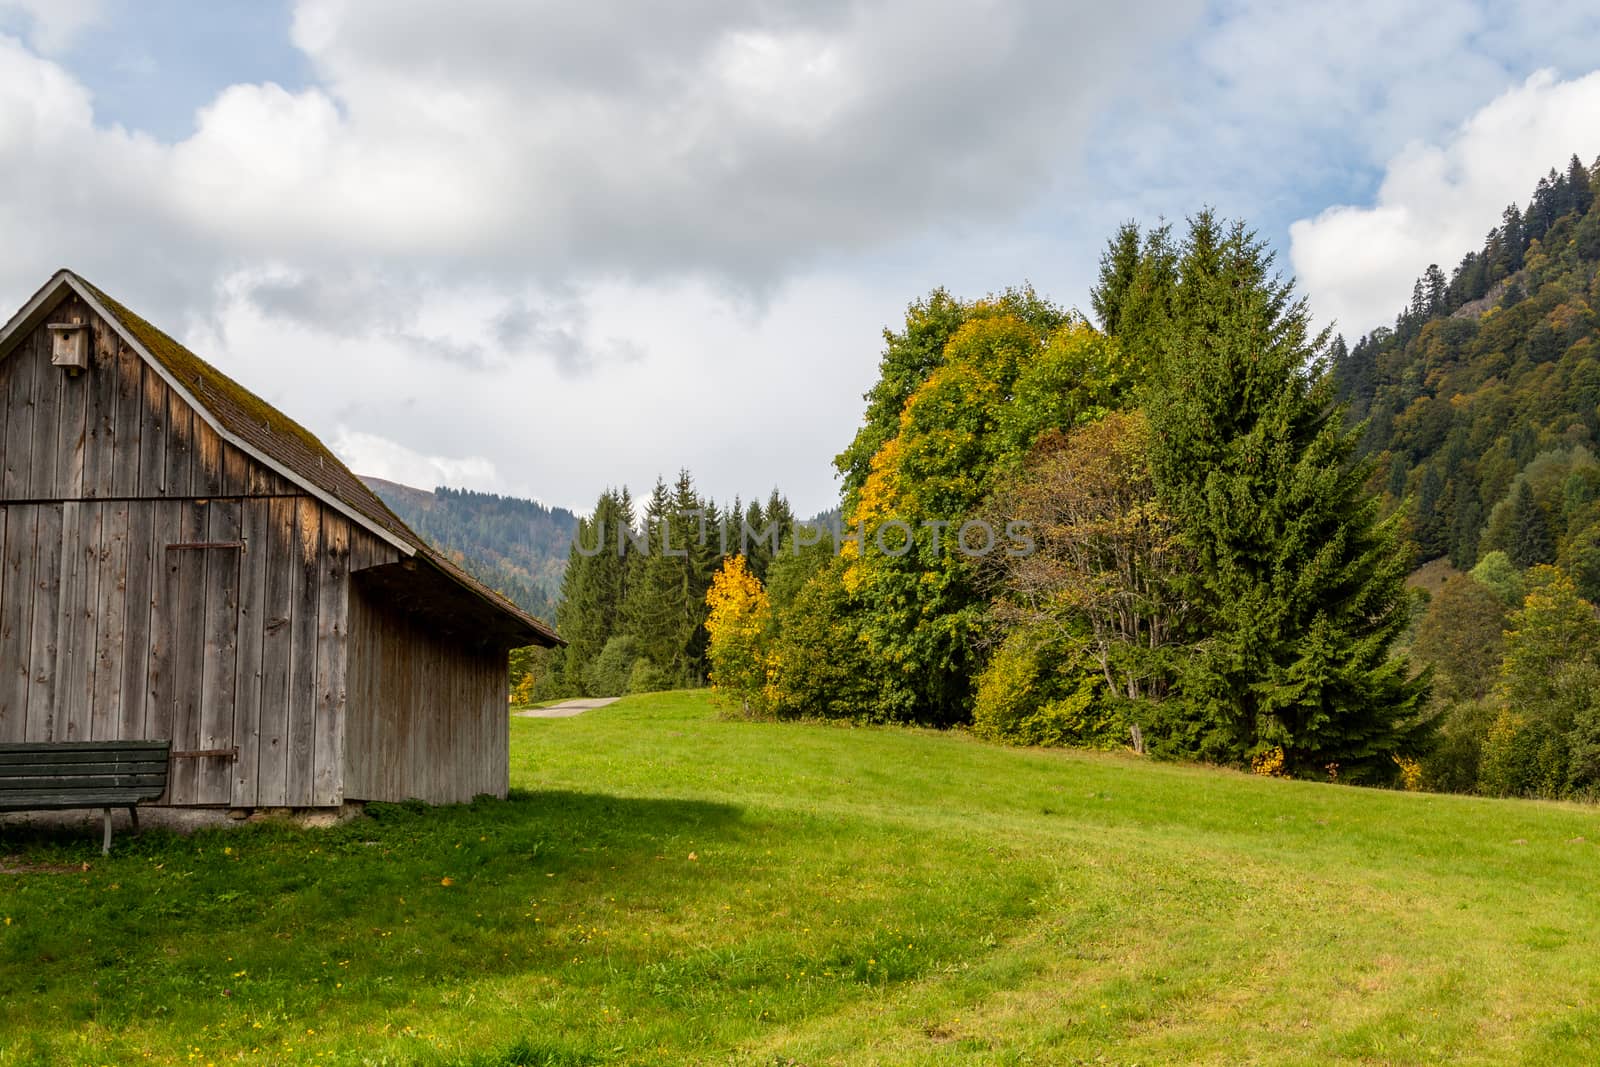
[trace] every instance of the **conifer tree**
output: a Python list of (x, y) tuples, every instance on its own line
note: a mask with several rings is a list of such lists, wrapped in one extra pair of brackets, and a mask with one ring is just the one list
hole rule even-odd
[(1593, 190), (1591, 184), (1591, 175), (1578, 156), (1574, 153), (1569, 163), (1567, 174), (1567, 181), (1572, 204), (1572, 209), (1581, 214), (1586, 213), (1593, 202)]
[(766, 514), (758, 500), (752, 500), (743, 515), (739, 539), (734, 551), (745, 556), (753, 573), (760, 577), (767, 573), (774, 551), (771, 542), (767, 536), (768, 522)]
[(641, 516), (642, 538), (648, 546), (646, 551), (632, 554), (629, 561), (626, 597), (622, 611), (625, 632), (633, 638), (638, 652), (659, 669), (669, 672), (681, 665), (683, 643), (679, 639), (676, 617), (680, 613), (683, 594), (683, 567), (677, 558), (665, 554), (669, 550), (678, 551), (682, 546), (672, 542), (673, 533), (669, 519), (673, 502), (664, 480), (658, 478)]
[(1203, 755), (1234, 761), (1280, 746), (1292, 770), (1321, 774), (1329, 764), (1340, 764), (1343, 776), (1382, 773), (1415, 736), (1416, 714), (1428, 686), (1389, 650), (1407, 622), (1406, 561), (1394, 518), (1381, 519), (1378, 501), (1363, 488), (1371, 467), (1351, 460), (1357, 441), (1345, 425), (1321, 361), (1328, 335), (1312, 335), (1307, 307), (1273, 271), (1273, 257), (1242, 223), (1223, 225), (1208, 212), (1194, 218), (1184, 241), (1167, 319), (1155, 336), (1155, 369), (1148, 396), (1153, 474), (1195, 557), (1188, 593), (1202, 621), (1180, 679), (1192, 741)]
[(1448, 292), (1449, 284), (1438, 264), (1430, 264), (1425, 273), (1424, 279), (1427, 296), (1427, 310), (1430, 315), (1444, 314), (1448, 309)]
[(1555, 557), (1555, 543), (1547, 521), (1527, 481), (1523, 480), (1520, 484), (1514, 501), (1507, 553), (1513, 563), (1524, 568), (1553, 562)]
[(1129, 293), (1133, 287), (1143, 261), (1140, 230), (1136, 222), (1129, 221), (1120, 226), (1100, 260), (1099, 283), (1091, 293), (1091, 303), (1102, 330), (1109, 333), (1120, 332), (1122, 310)]
[(586, 671), (620, 628), (630, 562), (627, 556), (633, 509), (627, 490), (607, 490), (602, 493), (591, 516), (580, 520), (563, 579), (562, 598), (557, 613), (557, 630), (570, 642), (562, 655), (562, 669), (567, 691), (587, 692)]

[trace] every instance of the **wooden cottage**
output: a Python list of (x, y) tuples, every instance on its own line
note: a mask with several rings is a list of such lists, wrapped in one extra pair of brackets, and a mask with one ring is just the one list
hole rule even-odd
[(456, 802), (508, 790), (508, 649), (559, 642), (553, 631), (469, 577), (410, 530), (313, 435), (78, 276), (61, 270), (0, 331), (0, 741), (171, 739), (170, 784), (161, 804), (243, 808), (327, 808), (358, 800)]

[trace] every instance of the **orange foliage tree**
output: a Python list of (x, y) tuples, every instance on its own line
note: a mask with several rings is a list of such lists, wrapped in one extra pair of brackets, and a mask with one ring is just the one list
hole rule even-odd
[(705, 625), (709, 639), (710, 679), (714, 689), (738, 697), (745, 712), (764, 707), (768, 672), (771, 605), (762, 583), (750, 570), (743, 555), (729, 556), (714, 577), (706, 599), (709, 612)]

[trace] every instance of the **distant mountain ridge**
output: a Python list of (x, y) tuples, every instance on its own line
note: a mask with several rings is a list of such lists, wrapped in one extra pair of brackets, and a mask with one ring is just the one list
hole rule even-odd
[(365, 475), (362, 480), (411, 528), (472, 574), (536, 617), (553, 623), (562, 578), (578, 519), (572, 511), (521, 498), (441, 486), (429, 491)]

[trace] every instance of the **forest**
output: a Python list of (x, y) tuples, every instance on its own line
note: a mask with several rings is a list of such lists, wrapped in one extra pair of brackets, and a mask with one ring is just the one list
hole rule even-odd
[(1418, 571), (1415, 621), (1405, 640), (1414, 659), (1432, 670), (1430, 717), (1438, 733), (1422, 766), (1431, 788), (1504, 795), (1594, 798), (1600, 790), (1600, 643), (1593, 603), (1600, 594), (1600, 464), (1594, 456), (1600, 421), (1600, 296), (1600, 162), (1590, 169), (1575, 157), (1539, 181), (1526, 205), (1510, 204), (1479, 250), (1467, 253), (1449, 278), (1430, 264), (1391, 328), (1376, 330), (1347, 349), (1336, 342), (1332, 362), (1337, 392), (1362, 430), (1361, 452), (1374, 466), (1372, 485), (1388, 509), (1403, 515)]
[(569, 549), (554, 621), (568, 643), (564, 649), (514, 651), (512, 662), (513, 700), (528, 701), (561, 696), (610, 696), (705, 685), (708, 673), (707, 597), (717, 570), (729, 553), (742, 556), (765, 579), (781, 548), (783, 535), (796, 526), (787, 498), (774, 488), (765, 502), (738, 498), (723, 506), (698, 492), (691, 473), (684, 469), (670, 486), (660, 479), (638, 509), (628, 488), (603, 490), (590, 514), (578, 521)]
[[(1526, 207), (1514, 206), (1449, 276), (1429, 265), (1394, 322), (1356, 341), (1313, 328), (1312, 311), (1247, 224), (1201, 211), (1183, 227), (1123, 225), (1106, 244), (1087, 316), (1024, 286), (969, 300), (938, 289), (909, 305), (903, 324), (889, 330), (859, 429), (837, 456), (840, 508), (820, 518), (832, 536), (809, 535), (782, 497), (718, 509), (684, 472), (637, 505), (628, 490), (607, 490), (575, 530), (554, 615), (569, 648), (516, 660), (519, 698), (620, 694), (710, 682), (743, 715), (960, 727), (997, 742), (1115, 749), (1250, 768), (1263, 774), (1497, 795), (1593, 797), (1600, 783), (1600, 458), (1600, 323), (1594, 312), (1600, 252), (1599, 171), (1574, 160), (1540, 181)], [(1029, 552), (956, 552), (956, 534), (974, 523), (1030, 531)]]
[(526, 611), (546, 621), (553, 621), (566, 555), (578, 522), (577, 516), (565, 508), (551, 508), (532, 500), (440, 486), (431, 492), (376, 478), (366, 478), (367, 485), (404, 521), (462, 567)]

